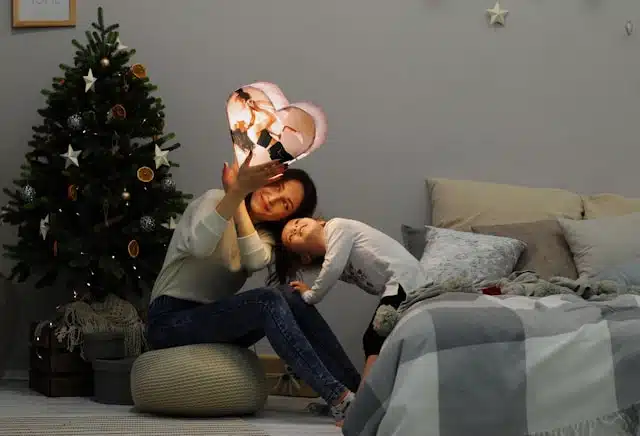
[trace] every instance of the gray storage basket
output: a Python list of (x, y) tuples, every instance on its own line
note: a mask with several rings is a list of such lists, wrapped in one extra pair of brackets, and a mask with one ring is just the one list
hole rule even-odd
[(83, 347), (84, 357), (87, 361), (92, 362), (98, 359), (108, 359), (113, 360), (118, 359), (122, 359), (126, 357), (125, 342), (125, 337), (123, 333), (105, 332), (99, 333), (89, 333), (84, 335), (83, 342)]
[(135, 359), (135, 357), (115, 360), (99, 359), (93, 360), (94, 380), (94, 401), (105, 404), (134, 405), (131, 394), (130, 373)]

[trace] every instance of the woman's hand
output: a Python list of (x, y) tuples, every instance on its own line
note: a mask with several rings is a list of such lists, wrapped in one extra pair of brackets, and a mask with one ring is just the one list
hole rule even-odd
[(266, 163), (254, 166), (249, 166), (253, 156), (253, 152), (251, 150), (242, 165), (238, 166), (237, 159), (231, 167), (225, 162), (222, 174), (222, 182), (226, 192), (235, 191), (245, 196), (266, 185), (272, 182), (282, 175), (286, 169), (287, 166), (278, 161), (273, 160)]
[(289, 285), (296, 291), (302, 294), (307, 291), (310, 291), (311, 289), (308, 285), (301, 281), (292, 281)]

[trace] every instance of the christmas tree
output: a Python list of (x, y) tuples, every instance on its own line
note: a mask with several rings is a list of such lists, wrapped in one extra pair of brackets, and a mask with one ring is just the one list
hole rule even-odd
[(12, 245), (5, 245), (6, 256), (14, 261), (11, 277), (19, 282), (36, 275), (36, 287), (50, 286), (60, 280), (80, 295), (88, 292), (95, 296), (106, 293), (128, 294), (132, 291), (140, 295), (149, 289), (158, 274), (178, 216), (184, 211), (189, 196), (176, 189), (170, 170), (178, 165), (170, 161), (168, 154), (179, 147), (179, 143), (169, 144), (176, 135), (163, 133), (165, 116), (161, 99), (151, 95), (158, 88), (150, 83), (143, 64), (129, 64), (135, 52), (120, 41), (117, 24), (105, 26), (102, 11), (99, 7), (97, 23), (92, 24), (94, 30), (86, 32), (87, 44), (72, 40), (76, 50), (73, 65), (60, 65), (64, 77), (54, 77), (52, 88), (43, 90), (48, 106), (38, 111), (44, 122), (35, 128), (20, 176), (11, 189), (3, 189), (11, 200), (2, 210), (2, 221), (18, 227), (18, 242)]

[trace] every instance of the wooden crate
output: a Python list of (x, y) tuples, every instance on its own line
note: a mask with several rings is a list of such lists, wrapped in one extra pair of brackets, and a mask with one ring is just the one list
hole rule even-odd
[(314, 398), (319, 396), (312, 388), (303, 381), (289, 373), (283, 360), (276, 355), (259, 355), (259, 358), (265, 370), (270, 388), (270, 395), (295, 397)]
[(93, 395), (93, 371), (90, 363), (81, 358), (79, 349), (69, 353), (64, 344), (57, 341), (53, 328), (46, 327), (37, 338), (34, 334), (37, 323), (32, 323), (30, 331), (30, 358), (29, 385), (31, 389), (44, 395), (52, 397), (62, 397), (89, 396)]

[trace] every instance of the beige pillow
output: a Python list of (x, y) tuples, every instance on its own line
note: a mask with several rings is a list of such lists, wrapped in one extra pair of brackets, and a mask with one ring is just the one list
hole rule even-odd
[(640, 212), (626, 215), (587, 220), (574, 220), (558, 219), (572, 253), (577, 270), (580, 277), (590, 278), (595, 276), (611, 267), (640, 258)]
[(543, 279), (560, 276), (573, 279), (577, 278), (577, 273), (571, 252), (565, 240), (562, 228), (557, 220), (544, 220), (534, 222), (481, 226), (472, 226), (474, 232), (516, 239), (525, 243), (527, 247), (520, 257), (515, 267), (515, 271), (534, 271)]
[(541, 188), (533, 188), (511, 185), (472, 181), (441, 179), (427, 179), (427, 185), (431, 208), (431, 225), (465, 231), (471, 231), (471, 226), (529, 222), (559, 218), (582, 219), (582, 200), (579, 195), (565, 190)]
[(612, 216), (618, 216), (636, 212), (640, 212), (640, 199), (629, 198), (614, 194), (599, 194), (588, 196), (582, 196), (584, 209), (584, 219), (591, 219)]

